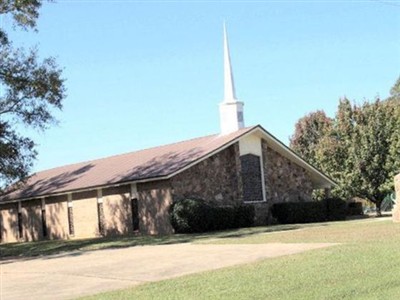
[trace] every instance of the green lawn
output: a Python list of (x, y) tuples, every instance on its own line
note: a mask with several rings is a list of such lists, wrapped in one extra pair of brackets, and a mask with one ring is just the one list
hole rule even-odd
[(0, 258), (20, 257), (21, 258), (43, 255), (49, 255), (74, 251), (85, 251), (138, 246), (147, 245), (157, 245), (181, 243), (208, 241), (211, 239), (220, 239), (243, 236), (247, 237), (255, 234), (296, 229), (302, 227), (307, 227), (312, 225), (277, 225), (277, 226), (246, 228), (236, 230), (231, 230), (216, 232), (201, 234), (179, 234), (167, 236), (152, 236), (140, 235), (120, 237), (110, 238), (97, 238), (69, 240), (55, 240), (31, 242), (22, 243), (0, 244)]
[(400, 299), (400, 224), (393, 224), (390, 220), (370, 219), (358, 221), (336, 222), (321, 224), (295, 225), (275, 227), (275, 232), (265, 232), (268, 227), (221, 233), (205, 236), (191, 236), (192, 241), (200, 243), (235, 243), (314, 242), (333, 242), (342, 244), (328, 248), (298, 254), (259, 261), (254, 263), (221, 269), (154, 283), (150, 283), (129, 289), (101, 294), (83, 299)]

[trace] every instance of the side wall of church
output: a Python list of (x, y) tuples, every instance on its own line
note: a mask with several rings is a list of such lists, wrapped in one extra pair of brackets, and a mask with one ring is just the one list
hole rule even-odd
[(62, 239), (91, 238), (104, 236), (130, 234), (133, 233), (133, 224), (130, 191), (130, 185), (126, 185), (110, 188), (102, 188), (101, 201), (98, 200), (98, 190), (72, 193), (68, 202), (68, 194), (43, 198), (45, 205), (43, 210), (42, 203), (42, 199), (37, 199), (21, 201), (21, 209), (18, 213), (18, 203), (0, 204), (0, 241), (3, 243), (49, 239)]
[[(306, 171), (269, 147), (266, 141), (262, 140), (262, 171), (265, 189), (265, 201), (243, 202), (243, 190), (239, 144), (236, 143), (167, 180), (137, 184), (135, 197), (131, 195), (132, 191), (130, 184), (111, 188), (95, 189), (94, 190), (44, 198), (44, 209), (42, 199), (22, 201), (20, 206), (16, 203), (0, 204), (0, 234), (1, 242), (9, 242), (51, 239), (89, 238), (104, 236), (130, 234), (134, 233), (134, 226), (137, 220), (140, 233), (148, 234), (169, 234), (173, 232), (169, 219), (169, 210), (173, 200), (178, 200), (184, 198), (199, 198), (221, 206), (254, 205), (256, 213), (256, 224), (261, 225), (267, 224), (270, 217), (270, 208), (274, 203), (294, 201), (311, 201), (312, 186), (311, 181)], [(131, 198), (136, 198), (134, 206)]]

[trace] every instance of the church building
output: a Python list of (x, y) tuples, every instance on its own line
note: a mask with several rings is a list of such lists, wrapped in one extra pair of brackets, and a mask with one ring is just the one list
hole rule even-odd
[(130, 234), (137, 232), (145, 234), (172, 234), (173, 230), (169, 218), (169, 210), (173, 201), (187, 197), (200, 198), (218, 205), (254, 205), (256, 214), (255, 224), (267, 225), (271, 207), (274, 203), (294, 201), (310, 201), (313, 189), (330, 189), (335, 183), (327, 176), (305, 161), (266, 130), (260, 125), (245, 127), (244, 120), (244, 103), (238, 100), (236, 96), (226, 31), (224, 27), (224, 98), (220, 106), (220, 122), (221, 128), (219, 133), (176, 143), (133, 152), (59, 167), (35, 173), (29, 177), (23, 185), (17, 185), (0, 197), (0, 241), (4, 243), (48, 239), (68, 239)]

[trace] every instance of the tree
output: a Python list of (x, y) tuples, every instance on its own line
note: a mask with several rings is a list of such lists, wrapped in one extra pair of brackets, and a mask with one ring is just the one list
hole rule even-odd
[[(317, 127), (309, 126), (303, 127), (304, 121), (309, 115), (299, 120), (296, 125), (291, 146), (301, 154), (305, 155), (305, 159), (313, 163), (337, 182), (338, 186), (332, 191), (335, 196), (349, 198), (357, 196), (367, 199), (376, 204), (379, 214), (380, 205), (384, 197), (393, 190), (393, 176), (400, 171), (400, 118), (399, 79), (392, 89), (390, 97), (383, 101), (377, 99), (371, 103), (366, 101), (361, 105), (352, 105), (349, 100), (345, 98), (340, 100), (335, 118), (331, 120), (331, 124), (323, 129), (319, 129), (315, 133)], [(313, 150), (297, 149), (299, 147), (307, 147)], [(303, 141), (300, 143), (293, 144), (293, 141)], [(313, 138), (318, 135), (318, 139)]]
[[(18, 130), (21, 125), (39, 130), (45, 130), (56, 121), (51, 113), (53, 109), (61, 109), (65, 93), (64, 81), (61, 77), (61, 71), (52, 57), (39, 61), (36, 49), (26, 50), (22, 48), (14, 48), (5, 31), (0, 28), (0, 141), (0, 181), (3, 186), (13, 181), (24, 179), (28, 173), (37, 154), (34, 141), (30, 137), (22, 135)], [(19, 1), (4, 0), (0, 2), (0, 15), (13, 17), (15, 27), (25, 30), (31, 29), (36, 30), (36, 21), (38, 17), (42, 1), (30, 0)]]
[(393, 99), (391, 100), (398, 99), (396, 100), (400, 101), (400, 77), (399, 77), (393, 87), (392, 87), (390, 91), (390, 95), (389, 99)]
[(394, 133), (393, 129), (392, 114), (392, 107), (386, 102), (382, 102), (378, 99), (373, 103), (365, 103), (355, 111), (355, 119), (357, 126), (355, 126), (355, 131), (352, 136), (353, 142), (353, 151), (349, 158), (353, 163), (353, 168), (351, 180), (349, 182), (353, 194), (367, 199), (376, 204), (378, 215), (380, 212), (380, 205), (386, 195), (391, 192), (393, 186), (391, 183), (394, 178), (390, 176), (391, 170), (391, 166), (387, 164), (390, 159), (391, 138)]
[(301, 156), (307, 160), (311, 164), (315, 165), (316, 167), (320, 167), (320, 161), (317, 157), (318, 146), (322, 138), (327, 135), (331, 128), (332, 124), (332, 119), (326, 116), (325, 112), (321, 110), (317, 110), (319, 111), (309, 113), (309, 114), (303, 117), (296, 123), (295, 128), (295, 132), (290, 139), (290, 147)]

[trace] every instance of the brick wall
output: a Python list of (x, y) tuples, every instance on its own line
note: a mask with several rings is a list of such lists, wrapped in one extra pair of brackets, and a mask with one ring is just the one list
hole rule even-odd
[(1, 242), (6, 243), (10, 243), (19, 241), (18, 218), (18, 208), (17, 203), (11, 203), (9, 204), (5, 204), (0, 206), (0, 228), (1, 232), (0, 234), (1, 238)]
[(48, 237), (51, 239), (65, 239), (69, 237), (68, 209), (67, 204), (67, 199), (68, 199), (67, 195), (62, 195), (60, 196), (56, 196), (50, 197), (45, 199), (46, 203), (46, 221)]
[(169, 180), (164, 181), (160, 181), (138, 184), (137, 187), (139, 198), (138, 196), (139, 222), (139, 228), (142, 233), (151, 234), (169, 234), (174, 232), (170, 223), (169, 212), (170, 206), (172, 202), (171, 186)]
[(43, 238), (42, 214), (41, 199), (36, 199), (38, 200), (34, 200), (22, 202), (22, 217), (23, 239), (26, 241), (35, 241)]
[[(45, 198), (45, 219), (46, 227), (43, 231), (42, 206), (41, 199), (22, 201), (22, 239), (19, 238), (18, 213), (18, 203), (0, 205), (1, 242), (9, 243), (21, 240), (28, 241), (47, 238), (52, 239), (85, 238), (97, 237), (101, 235), (99, 224), (99, 213), (97, 195), (97, 190), (84, 192), (72, 193), (72, 223), (74, 230), (74, 236), (69, 235), (68, 200), (68, 195), (53, 196)], [(139, 224), (141, 232), (151, 234), (157, 234), (172, 233), (172, 228), (169, 222), (169, 209), (172, 202), (171, 189), (168, 181), (163, 181), (144, 184), (138, 184), (138, 200)], [(130, 191), (130, 185), (102, 189), (103, 231), (104, 235), (120, 235), (133, 233), (133, 222)], [(48, 236), (43, 236), (45, 231)]]
[(237, 143), (233, 145), (171, 178), (171, 185), (173, 189), (173, 196), (175, 200), (190, 197), (203, 199), (207, 201), (212, 201), (221, 205), (229, 205), (241, 203), (241, 191), (239, 151), (239, 147)]
[(103, 201), (104, 223), (104, 235), (119, 235), (131, 233), (133, 232), (132, 210), (130, 196), (130, 185), (125, 185), (127, 186), (123, 186), (112, 188), (103, 189)]
[(100, 235), (99, 231), (98, 220), (97, 197), (97, 191), (91, 191), (89, 192), (85, 192), (77, 193), (72, 195), (73, 205), (73, 218), (75, 233), (75, 238), (86, 238), (95, 237)]

